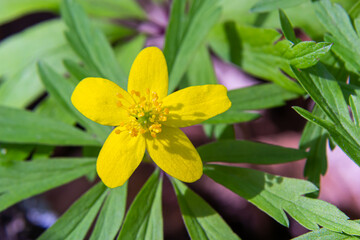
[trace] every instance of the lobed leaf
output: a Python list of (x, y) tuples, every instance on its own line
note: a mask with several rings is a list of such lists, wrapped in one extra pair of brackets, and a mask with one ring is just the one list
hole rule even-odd
[(346, 215), (333, 205), (320, 200), (300, 196), (317, 190), (316, 186), (309, 182), (303, 180), (287, 178), (269, 174), (255, 170), (235, 167), (216, 165), (207, 165), (204, 169), (204, 173), (217, 182), (223, 185), (232, 191), (249, 201), (268, 214), (284, 226), (288, 226), (289, 222), (287, 217), (285, 211), (293, 218), (306, 228), (313, 230), (319, 229), (319, 225), (330, 230), (338, 232), (344, 232), (353, 235), (360, 235), (360, 224), (350, 221)]

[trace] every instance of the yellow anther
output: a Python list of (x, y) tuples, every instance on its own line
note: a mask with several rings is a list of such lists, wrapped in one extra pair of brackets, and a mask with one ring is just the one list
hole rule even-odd
[(116, 103), (118, 107), (122, 107), (124, 105), (120, 102), (122, 101), (117, 101), (117, 103)]
[(138, 117), (142, 117), (146, 114), (144, 112), (140, 112), (138, 115)]
[(123, 95), (119, 93), (116, 93), (116, 96), (119, 98), (123, 98)]
[(115, 131), (116, 134), (120, 134), (122, 132), (118, 129), (116, 130)]
[(162, 111), (167, 115), (169, 114), (169, 110), (170, 109), (166, 108)]

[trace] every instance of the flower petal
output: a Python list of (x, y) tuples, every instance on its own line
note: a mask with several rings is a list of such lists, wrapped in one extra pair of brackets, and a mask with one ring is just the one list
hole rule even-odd
[(227, 89), (222, 85), (207, 85), (191, 87), (186, 88), (173, 93), (163, 99), (163, 107), (169, 109), (169, 113), (167, 121), (163, 123), (168, 126), (179, 127), (184, 127), (193, 125), (201, 122), (228, 110), (231, 105), (231, 103), (227, 95)]
[(132, 90), (139, 91), (142, 95), (146, 93), (148, 88), (151, 92), (156, 92), (161, 100), (163, 98), (167, 96), (168, 88), (168, 74), (166, 61), (164, 56), (161, 50), (155, 47), (148, 47), (141, 51), (137, 56), (135, 60), (132, 65), (129, 76), (128, 83), (128, 91), (130, 94)]
[(103, 125), (116, 126), (128, 118), (128, 112), (122, 107), (118, 106), (119, 101), (125, 106), (127, 106), (134, 103), (132, 97), (124, 90), (116, 84), (109, 80), (101, 78), (85, 78), (77, 85), (72, 95), (71, 100), (73, 104), (83, 115), (92, 120)]
[(180, 129), (171, 127), (163, 126), (162, 131), (155, 139), (150, 136), (146, 136), (146, 146), (150, 156), (157, 165), (164, 171), (170, 175), (184, 182), (193, 182), (197, 180), (202, 176), (203, 170), (202, 162), (198, 153), (188, 138)]
[(123, 185), (129, 178), (138, 166), (143, 158), (145, 151), (145, 139), (141, 134), (136, 137), (131, 137), (129, 133), (125, 131), (118, 133), (120, 134), (115, 133), (120, 127), (114, 129), (105, 142), (100, 152), (98, 157), (96, 166), (98, 175), (104, 183), (104, 184), (110, 188), (114, 188)]

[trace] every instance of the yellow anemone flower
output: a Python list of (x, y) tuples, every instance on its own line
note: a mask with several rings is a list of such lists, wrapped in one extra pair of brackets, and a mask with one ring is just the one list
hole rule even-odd
[(97, 173), (106, 186), (113, 188), (123, 185), (129, 178), (141, 162), (146, 149), (153, 160), (161, 169), (170, 175), (184, 182), (194, 182), (202, 176), (203, 169), (202, 162), (198, 153), (188, 138), (179, 128), (194, 125), (230, 109), (231, 103), (227, 95), (227, 89), (221, 85), (205, 85), (185, 88), (168, 95), (168, 74), (166, 61), (162, 51), (155, 47), (148, 47), (140, 52), (132, 65), (128, 81), (128, 91), (124, 90), (112, 81), (101, 78), (85, 78), (76, 87), (71, 98), (73, 105), (86, 117), (100, 124), (115, 127), (106, 140), (99, 154), (97, 161)]

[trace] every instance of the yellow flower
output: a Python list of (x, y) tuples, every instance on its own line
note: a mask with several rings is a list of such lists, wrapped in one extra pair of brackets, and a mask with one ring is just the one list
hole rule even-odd
[(186, 88), (168, 95), (168, 75), (166, 61), (162, 52), (157, 47), (148, 47), (140, 52), (133, 63), (128, 80), (128, 91), (124, 90), (110, 80), (99, 78), (87, 78), (81, 81), (74, 90), (71, 100), (74, 106), (84, 115), (88, 118), (103, 125), (116, 126), (105, 142), (99, 154), (97, 161), (97, 171), (104, 184), (111, 188), (123, 185), (129, 178), (140, 163), (144, 155), (146, 149), (153, 160), (160, 168), (170, 175), (184, 182), (193, 182), (199, 179), (202, 175), (203, 168), (201, 158), (187, 136), (178, 128), (197, 124), (227, 110), (232, 105), (227, 96), (227, 89), (221, 85), (206, 85)]

